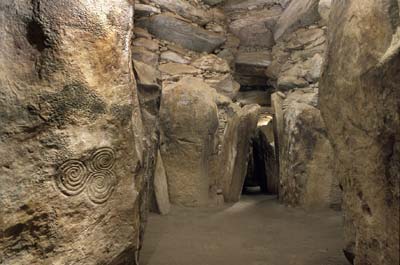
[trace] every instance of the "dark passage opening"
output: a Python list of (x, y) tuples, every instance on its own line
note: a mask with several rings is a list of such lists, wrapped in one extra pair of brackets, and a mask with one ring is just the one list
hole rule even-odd
[(272, 120), (266, 123), (266, 119), (260, 119), (259, 125), (255, 134), (251, 141), (249, 155), (247, 173), (242, 193), (245, 194), (278, 194), (278, 174), (275, 156), (275, 151), (272, 133)]

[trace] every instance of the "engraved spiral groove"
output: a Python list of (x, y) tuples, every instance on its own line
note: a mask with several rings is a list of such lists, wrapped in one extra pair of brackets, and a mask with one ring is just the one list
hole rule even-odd
[(59, 168), (59, 171), (57, 179), (57, 185), (60, 190), (65, 194), (70, 196), (80, 194), (85, 188), (86, 183), (88, 178), (88, 172), (87, 168), (84, 163), (78, 160), (73, 159), (65, 161)]
[(101, 204), (107, 201), (112, 194), (116, 183), (116, 178), (113, 172), (106, 170), (101, 170), (103, 171), (93, 172), (89, 175), (86, 192), (90, 200), (95, 203)]
[(93, 172), (105, 170), (111, 170), (115, 162), (115, 156), (114, 152), (111, 148), (105, 147), (97, 150), (93, 153), (90, 159), (89, 166), (90, 170)]
[(91, 202), (98, 204), (103, 204), (110, 198), (117, 184), (117, 178), (113, 171), (114, 164), (116, 159), (114, 150), (108, 147), (102, 147), (92, 152), (89, 156), (85, 156), (80, 159), (71, 159), (64, 162), (58, 169), (56, 179), (55, 177), (56, 184), (59, 190), (66, 195), (73, 196), (80, 194), (84, 191)]

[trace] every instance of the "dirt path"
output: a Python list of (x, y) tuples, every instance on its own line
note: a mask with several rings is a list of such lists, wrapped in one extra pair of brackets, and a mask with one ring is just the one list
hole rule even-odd
[(288, 208), (278, 203), (274, 197), (262, 196), (244, 196), (239, 203), (220, 209), (199, 209), (173, 208), (172, 213), (168, 216), (151, 215), (145, 237), (144, 249), (142, 250), (141, 265), (348, 265), (342, 254), (342, 232), (340, 212), (329, 211), (314, 213), (308, 213), (301, 209)]

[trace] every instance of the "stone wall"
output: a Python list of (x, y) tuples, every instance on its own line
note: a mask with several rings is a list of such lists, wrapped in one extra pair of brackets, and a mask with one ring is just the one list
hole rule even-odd
[(333, 145), (336, 163), (335, 173), (338, 177), (343, 188), (343, 205), (345, 216), (346, 247), (345, 252), (349, 260), (358, 265), (379, 264), (386, 265), (399, 264), (399, 247), (400, 163), (400, 124), (399, 119), (400, 79), (400, 53), (399, 2), (373, 0), (353, 1), (335, 1), (332, 8), (327, 59), (321, 84), (320, 104), (329, 137)]
[(20, 0), (0, 2), (0, 114), (0, 264), (136, 264), (143, 232), (146, 211), (147, 175), (152, 169), (145, 151), (146, 135), (131, 63), (131, 38), (133, 27), (133, 5), (128, 1), (43, 1), (39, 0), (29, 1)]
[(326, 19), (330, 6), (329, 1), (300, 0), (290, 2), (277, 20), (274, 30), (274, 36), (276, 44), (272, 47), (271, 62), (266, 71), (268, 81), (278, 92), (272, 95), (272, 106), (274, 114), (275, 132), (275, 143), (277, 150), (280, 183), (279, 188), (279, 199), (288, 205), (297, 205), (312, 209), (331, 207), (340, 209), (341, 199), (341, 194), (338, 183), (333, 171), (334, 164), (332, 147), (327, 137), (326, 127), (321, 115), (318, 104), (318, 88), (326, 47)]
[[(221, 8), (212, 3), (197, 1), (142, 0), (136, 4), (136, 24), (133, 54), (135, 71), (137, 75), (139, 91), (142, 86), (148, 92), (152, 86), (152, 92), (146, 93), (151, 102), (160, 102), (160, 95), (156, 93), (161, 92), (160, 124), (161, 132), (161, 157), (165, 169), (167, 186), (160, 190), (168, 190), (169, 199), (172, 203), (187, 206), (214, 205), (220, 203), (223, 196), (227, 199), (235, 189), (235, 202), (239, 199), (246, 172), (250, 140), (257, 126), (253, 121), (248, 129), (243, 126), (247, 121), (257, 119), (258, 109), (250, 108), (242, 109), (239, 103), (235, 103), (241, 85), (234, 80), (234, 54), (240, 44), (228, 31), (225, 14)], [(225, 172), (216, 161), (226, 160), (231, 165), (235, 160), (235, 167)], [(224, 183), (223, 179), (235, 180), (233, 186)], [(230, 139), (232, 134), (237, 134), (240, 138)], [(236, 146), (233, 151), (229, 144)]]

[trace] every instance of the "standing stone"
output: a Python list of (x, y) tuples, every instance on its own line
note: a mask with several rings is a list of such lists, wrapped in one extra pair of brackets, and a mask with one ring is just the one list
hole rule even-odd
[(209, 179), (208, 174), (208, 158), (212, 151), (213, 147), (213, 141), (218, 125), (217, 107), (215, 103), (216, 90), (210, 87), (200, 79), (191, 77), (187, 77), (176, 83), (163, 88), (160, 115), (162, 138), (161, 140), (162, 144), (161, 153), (168, 180), (169, 192), (171, 203), (180, 205), (191, 206), (200, 206), (208, 204)]
[(236, 202), (240, 200), (241, 195), (247, 171), (249, 158), (251, 138), (254, 136), (256, 129), (260, 107), (254, 104), (245, 106), (241, 109), (237, 109), (235, 114), (230, 119), (227, 125), (219, 161), (220, 170), (219, 171), (222, 176), (220, 176), (223, 189), (223, 194), (226, 201), (231, 202)]
[(8, 265), (45, 264), (136, 264), (142, 226), (140, 214), (146, 211), (143, 207), (145, 199), (142, 195), (145, 181), (141, 173), (142, 143), (141, 115), (130, 60), (130, 42), (133, 25), (133, 6), (127, 1), (114, 0), (84, 1), (58, 0), (50, 1), (35, 0), (30, 1), (17, 0), (13, 1), (0, 1), (0, 232), (0, 264)]
[(345, 228), (347, 242), (345, 252), (356, 265), (376, 264), (387, 265), (399, 264), (400, 162), (400, 52), (399, 1), (366, 0), (362, 1), (352, 0), (348, 1), (333, 1), (331, 12), (331, 20), (327, 60), (321, 82), (320, 99), (321, 110), (336, 154), (336, 173), (339, 177), (344, 193), (343, 205), (346, 219)]
[[(281, 108), (276, 110), (279, 127), (277, 137), (279, 144), (280, 184), (279, 193), (280, 200), (287, 204), (295, 206), (302, 206), (310, 209), (336, 207), (340, 204), (340, 192), (339, 187), (333, 172), (333, 150), (329, 141), (326, 135), (326, 129), (319, 110), (316, 108), (317, 102), (317, 92), (313, 89), (300, 89), (288, 94), (280, 106), (276, 101), (273, 106)], [(274, 96), (274, 100), (278, 99)]]

